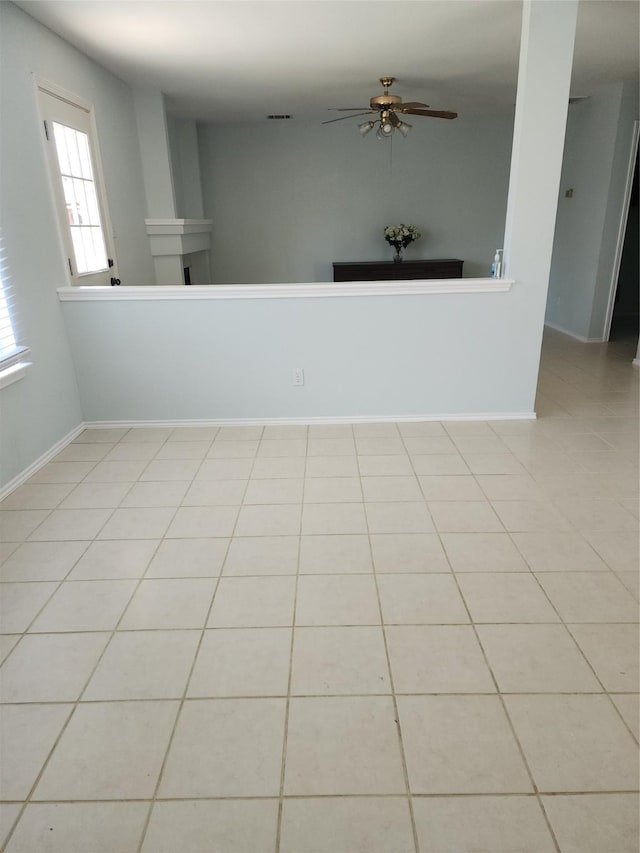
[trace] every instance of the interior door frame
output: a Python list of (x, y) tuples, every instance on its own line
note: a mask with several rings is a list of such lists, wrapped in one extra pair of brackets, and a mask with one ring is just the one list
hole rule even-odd
[(626, 183), (616, 245), (609, 290), (609, 294), (604, 327), (603, 341), (609, 341), (613, 316), (621, 262), (629, 211), (640, 133), (640, 121), (635, 120), (633, 130), (630, 154), (627, 168)]

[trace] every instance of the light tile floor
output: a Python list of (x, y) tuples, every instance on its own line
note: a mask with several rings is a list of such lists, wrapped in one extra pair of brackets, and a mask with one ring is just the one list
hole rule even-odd
[(638, 850), (638, 376), (630, 344), (583, 345), (549, 332), (543, 350), (537, 421), (88, 430), (2, 503), (2, 770), (0, 840), (8, 853), (240, 853), (472, 853), (633, 853)]

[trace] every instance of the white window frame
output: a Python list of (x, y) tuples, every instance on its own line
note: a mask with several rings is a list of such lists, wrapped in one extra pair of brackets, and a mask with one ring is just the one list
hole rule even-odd
[(2, 338), (0, 342), (0, 389), (5, 387), (23, 378), (32, 362), (28, 361), (30, 353), (29, 348), (18, 344), (18, 335), (12, 309), (12, 291), (11, 278), (0, 231), (0, 322)]
[[(51, 190), (68, 282), (72, 286), (102, 286), (111, 284), (111, 278), (118, 279), (118, 268), (114, 242), (114, 234), (109, 212), (94, 108), (92, 104), (62, 87), (33, 75), (41, 121), (42, 136), (49, 168)], [(88, 135), (94, 184), (96, 191), (101, 223), (101, 228), (109, 264), (107, 268), (95, 273), (78, 273), (62, 186), (62, 180), (51, 122), (56, 119), (52, 113), (58, 101), (62, 110), (71, 108), (78, 111), (77, 117), (83, 123), (76, 128)]]

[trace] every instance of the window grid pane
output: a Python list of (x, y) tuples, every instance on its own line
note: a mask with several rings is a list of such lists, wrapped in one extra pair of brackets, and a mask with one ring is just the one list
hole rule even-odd
[(107, 254), (90, 157), (88, 138), (87, 134), (53, 121), (54, 136), (62, 180), (63, 191), (78, 275), (106, 270), (108, 266)]

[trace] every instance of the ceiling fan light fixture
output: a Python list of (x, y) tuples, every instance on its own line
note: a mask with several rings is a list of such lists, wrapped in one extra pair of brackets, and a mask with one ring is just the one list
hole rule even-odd
[(375, 126), (373, 121), (368, 121), (359, 125), (358, 128), (360, 133), (363, 137), (371, 131)]
[(395, 128), (388, 120), (386, 121), (381, 120), (380, 125), (375, 136), (379, 139), (385, 139), (389, 138), (393, 135)]
[(397, 129), (402, 135), (405, 139), (409, 132), (412, 127), (413, 126), (405, 122), (400, 121), (397, 126)]

